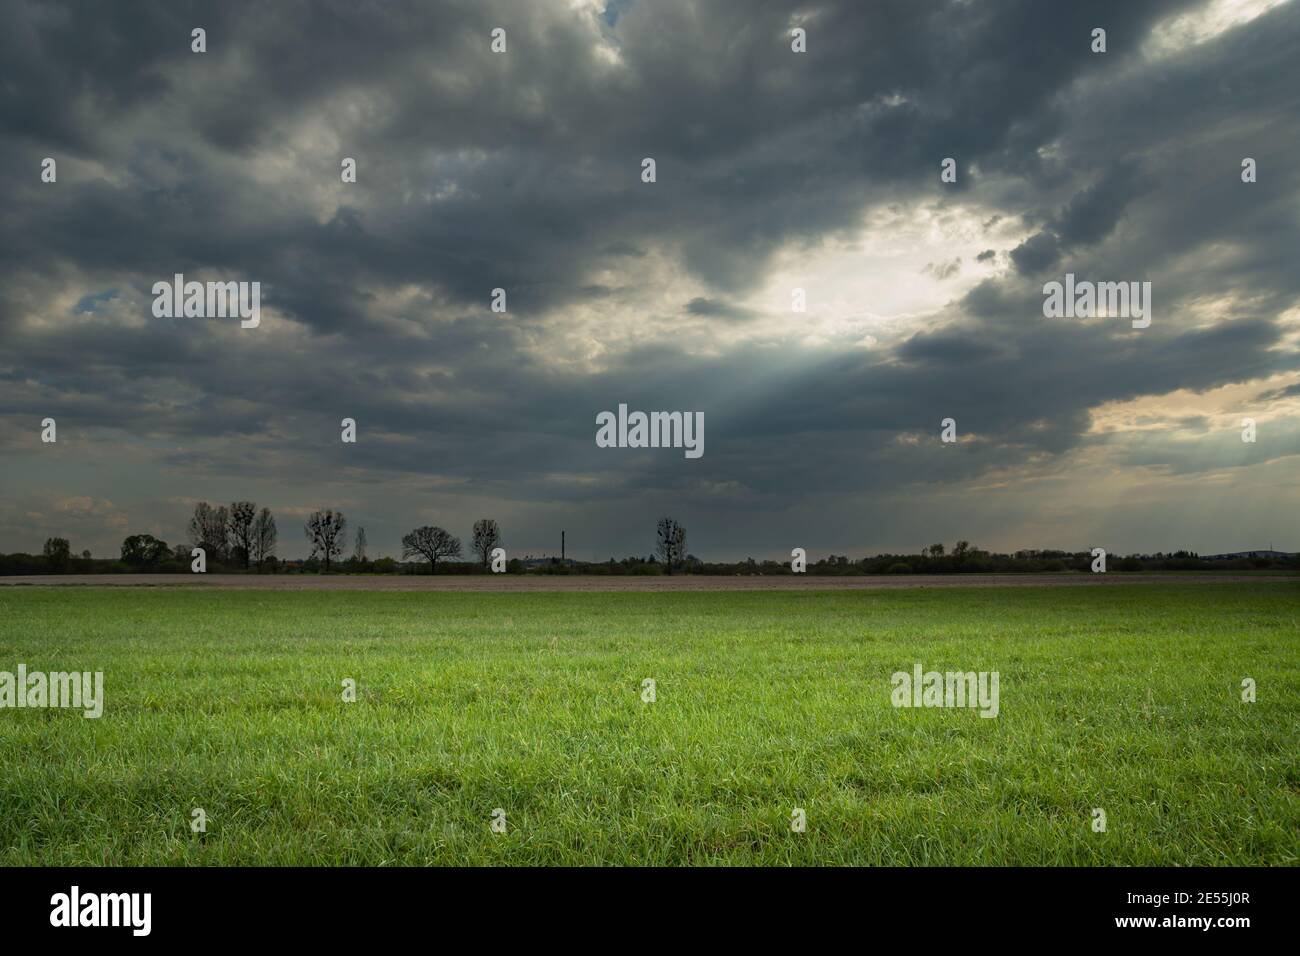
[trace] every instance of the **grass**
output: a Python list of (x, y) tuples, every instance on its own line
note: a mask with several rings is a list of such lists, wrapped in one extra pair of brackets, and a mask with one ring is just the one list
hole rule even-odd
[[(66, 710), (0, 710), (0, 864), (739, 864), (1294, 865), (1300, 861), (1300, 589), (1288, 583), (1072, 588), (652, 594), (286, 592), (192, 589), (25, 588), (0, 591), (0, 670), (103, 670), (107, 705), (97, 721)], [(973, 710), (892, 708), (889, 676), (920, 661), (926, 669), (1000, 671), (1000, 717), (984, 720)], [(507, 832), (493, 834), (488, 823), (495, 807), (506, 810)], [(1258, 681), (1258, 703), (1241, 702), (1244, 676)], [(1106, 810), (1108, 832), (1092, 832), (1091, 808)], [(207, 812), (207, 833), (191, 833), (191, 810)], [(791, 832), (792, 808), (806, 810), (807, 832)], [(357, 702), (341, 701), (342, 679), (357, 680)], [(657, 701), (641, 701), (645, 677), (657, 681)]]

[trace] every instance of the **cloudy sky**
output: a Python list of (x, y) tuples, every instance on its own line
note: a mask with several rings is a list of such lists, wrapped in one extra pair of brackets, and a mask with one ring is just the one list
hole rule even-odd
[[(1273, 0), (768, 2), (761, 0), (467, 0), (463, 2), (0, 2), (0, 551), (35, 550), (52, 534), (106, 557), (136, 531), (179, 542), (194, 502), (252, 499), (277, 513), (283, 557), (306, 555), (301, 520), (316, 507), (340, 507), (378, 553), (397, 554), (405, 530), (436, 523), (467, 539), (474, 518), (496, 517), (511, 555), (557, 551), (560, 528), (579, 559), (649, 553), (658, 516), (676, 516), (704, 559), (906, 551), (964, 536), (983, 548), (1300, 549), (1300, 5)], [(1042, 285), (1069, 272), (1094, 281), (1151, 281), (1154, 321), (1140, 331), (1122, 317), (1044, 319)], [(254, 330), (228, 318), (154, 318), (152, 285), (172, 277), (261, 282), (262, 323)], [(706, 452), (597, 448), (595, 416), (618, 407), (703, 412)], [(340, 441), (341, 418), (357, 420), (357, 444)], [(957, 159), (957, 183), (940, 182), (943, 158)], [(955, 418), (959, 442), (940, 442), (943, 418)], [(192, 28), (206, 29), (207, 53), (191, 53)], [(1257, 160), (1258, 182), (1242, 183), (1242, 158)], [(357, 182), (341, 182), (342, 158), (356, 158)], [(43, 418), (57, 420), (57, 443), (41, 442)], [(506, 289), (507, 313), (490, 310), (492, 289)], [(793, 27), (806, 29), (807, 53), (791, 51)], [(56, 159), (57, 182), (41, 182), (43, 158)], [(1257, 421), (1257, 442), (1242, 442), (1242, 418)], [(1107, 53), (1091, 52), (1095, 27), (1106, 29)], [(643, 158), (655, 158), (656, 182), (642, 183)], [(490, 49), (495, 27), (506, 30), (506, 53)]]

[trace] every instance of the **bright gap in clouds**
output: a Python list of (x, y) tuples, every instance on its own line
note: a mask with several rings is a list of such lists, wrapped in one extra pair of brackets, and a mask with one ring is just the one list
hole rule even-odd
[[(774, 317), (760, 329), (767, 334), (799, 337), (808, 345), (853, 344), (869, 345), (913, 335), (980, 282), (1003, 270), (1006, 251), (1024, 238), (1023, 228), (976, 205), (953, 205), (937, 202), (906, 208), (893, 204), (871, 210), (857, 236), (843, 240), (828, 239), (816, 248), (789, 247), (775, 258), (770, 279), (748, 304)], [(806, 289), (807, 314), (791, 313), (791, 289)], [(978, 256), (992, 250), (994, 255), (981, 261)]]
[[(587, 282), (604, 292), (590, 301), (567, 304), (527, 346), (540, 359), (599, 371), (610, 360), (636, 348), (664, 343), (697, 355), (719, 355), (719, 350), (745, 343), (850, 348), (893, 344), (942, 319), (950, 306), (980, 282), (1006, 270), (1006, 252), (1025, 238), (1026, 230), (1015, 218), (1001, 217), (984, 206), (936, 201), (914, 206), (884, 205), (868, 211), (856, 233), (812, 243), (793, 243), (774, 254), (764, 282), (748, 296), (724, 298), (691, 275), (677, 255), (664, 249), (651, 250), (631, 265), (625, 260), (602, 262), (587, 275)], [(805, 290), (806, 312), (793, 311), (793, 289)], [(717, 313), (691, 313), (693, 301)]]
[(1192, 11), (1172, 16), (1154, 25), (1143, 52), (1155, 57), (1172, 55), (1209, 40), (1228, 30), (1247, 23), (1288, 0), (1212, 0)]

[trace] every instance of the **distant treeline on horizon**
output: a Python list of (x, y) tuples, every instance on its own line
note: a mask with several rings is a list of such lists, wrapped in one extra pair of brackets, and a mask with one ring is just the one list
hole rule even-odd
[(364, 527), (356, 528), (350, 557), (343, 559), (349, 541), (347, 517), (336, 509), (316, 510), (302, 526), (312, 549), (310, 558), (289, 560), (278, 558), (279, 534), (272, 511), (247, 500), (218, 506), (197, 502), (186, 530), (187, 543), (174, 546), (149, 534), (132, 534), (123, 539), (119, 558), (95, 558), (87, 549), (76, 555), (68, 538), (48, 537), (41, 554), (0, 554), (0, 574), (194, 573), (199, 572), (416, 574), (441, 572), (450, 574), (503, 573), (619, 575), (697, 574), (702, 575), (879, 575), (883, 574), (1193, 570), (1249, 570), (1300, 568), (1300, 555), (1264, 550), (1204, 557), (1190, 551), (1103, 556), (1100, 569), (1096, 551), (1023, 550), (1008, 554), (987, 552), (959, 539), (949, 551), (943, 543), (931, 544), (915, 554), (880, 554), (859, 559), (834, 554), (810, 563), (803, 548), (793, 548), (790, 562), (748, 559), (734, 562), (707, 562), (690, 553), (686, 528), (670, 516), (657, 519), (651, 554), (591, 563), (555, 557), (506, 558), (503, 530), (493, 518), (475, 520), (468, 550), (477, 560), (463, 561), (462, 540), (439, 526), (419, 526), (403, 537), (401, 559), (369, 556)]
[[(1004, 554), (970, 548), (949, 550), (935, 544), (915, 554), (881, 554), (855, 559), (839, 554), (808, 562), (805, 574), (827, 576), (956, 573), (1049, 573), (1090, 572), (1094, 559), (1090, 552), (1033, 550)], [(689, 554), (669, 566), (653, 554), (594, 562), (548, 557), (510, 558), (506, 563), (506, 573), (552, 575), (654, 575), (669, 574), (726, 575), (794, 575), (790, 562), (749, 559), (732, 562), (708, 562)], [(57, 543), (44, 554), (0, 554), (0, 575), (47, 574), (192, 573), (188, 545), (159, 549), (152, 559), (95, 558), (84, 551), (79, 557)], [(1300, 570), (1300, 554), (1206, 558), (1185, 550), (1172, 553), (1108, 555), (1107, 572), (1226, 570)], [(260, 566), (245, 567), (241, 561), (221, 556), (207, 562), (207, 573), (288, 574), (325, 574), (321, 558), (282, 560), (269, 555)], [(431, 574), (430, 563), (422, 560), (399, 560), (392, 557), (360, 558), (354, 556), (330, 563), (330, 574)], [(438, 561), (436, 574), (492, 574), (481, 561)]]

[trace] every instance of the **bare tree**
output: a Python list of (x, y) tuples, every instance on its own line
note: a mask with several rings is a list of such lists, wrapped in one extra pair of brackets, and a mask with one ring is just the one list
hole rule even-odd
[(434, 526), (423, 526), (412, 531), (402, 538), (403, 558), (421, 555), (431, 562), (431, 573), (436, 573), (436, 563), (439, 557), (459, 557), (461, 553), (461, 541), (441, 528)]
[(46, 540), (43, 550), (44, 556), (49, 566), (57, 570), (64, 571), (68, 569), (71, 558), (70, 543), (67, 538), (51, 537)]
[(499, 526), (494, 519), (484, 518), (477, 521), (474, 525), (472, 550), (479, 558), (484, 567), (488, 567), (491, 560), (491, 552), (501, 543), (501, 536)]
[(367, 542), (364, 527), (359, 526), (357, 531), (354, 554), (354, 560), (359, 564), (364, 564), (367, 559), (366, 553), (367, 547)]
[(207, 502), (200, 502), (195, 504), (193, 513), (187, 525), (186, 532), (189, 543), (195, 547), (205, 547), (204, 536), (204, 530), (208, 513), (211, 509)]
[(656, 552), (664, 562), (667, 573), (671, 575), (673, 566), (684, 558), (687, 549), (686, 534), (684, 527), (668, 516), (659, 520), (657, 527), (657, 541)]
[(203, 548), (209, 560), (216, 562), (224, 560), (226, 553), (229, 519), (229, 513), (225, 506), (213, 509), (206, 501), (196, 504), (188, 529), (189, 539), (193, 546)]
[(228, 533), (231, 544), (231, 558), (242, 561), (246, 570), (250, 565), (252, 550), (252, 526), (257, 513), (256, 504), (250, 501), (237, 501), (230, 504)]
[(255, 561), (259, 569), (264, 565), (265, 561), (275, 553), (278, 533), (275, 520), (269, 508), (263, 507), (253, 522), (252, 535), (252, 549)]
[(312, 558), (319, 553), (323, 556), (325, 573), (329, 573), (331, 559), (342, 554), (346, 521), (343, 513), (327, 509), (323, 511), (318, 510), (310, 516), (304, 527), (306, 535), (312, 544)]

